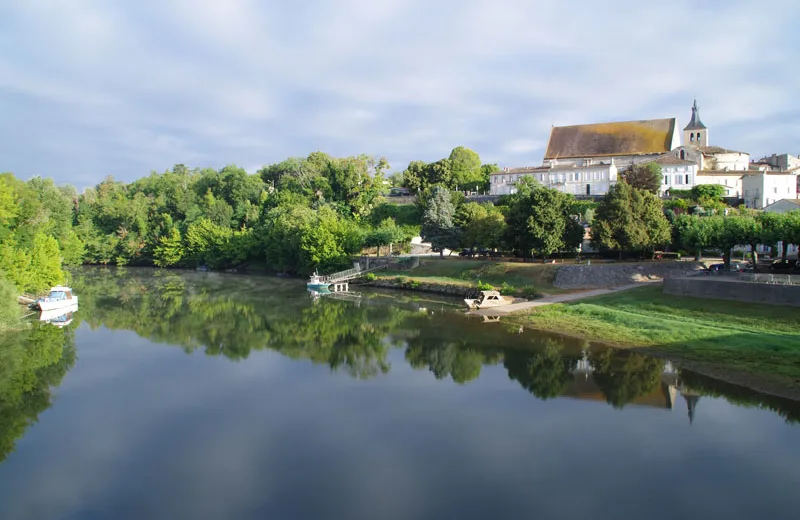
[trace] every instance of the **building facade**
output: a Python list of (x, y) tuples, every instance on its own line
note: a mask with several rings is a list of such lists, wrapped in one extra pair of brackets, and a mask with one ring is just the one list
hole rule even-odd
[(796, 177), (793, 173), (783, 172), (771, 172), (755, 172), (747, 174), (743, 178), (743, 197), (745, 202), (745, 206), (752, 209), (762, 209), (782, 199), (797, 199), (798, 194)]
[(683, 160), (671, 153), (662, 156), (655, 161), (662, 168), (662, 184), (660, 189), (660, 193), (663, 197), (672, 189), (688, 190), (696, 185), (698, 168), (697, 164), (691, 161)]

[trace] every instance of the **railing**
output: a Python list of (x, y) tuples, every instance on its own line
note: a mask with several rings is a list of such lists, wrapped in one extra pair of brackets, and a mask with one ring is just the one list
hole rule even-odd
[(742, 281), (756, 283), (776, 284), (785, 285), (800, 285), (800, 275), (765, 273), (740, 273), (739, 280)]

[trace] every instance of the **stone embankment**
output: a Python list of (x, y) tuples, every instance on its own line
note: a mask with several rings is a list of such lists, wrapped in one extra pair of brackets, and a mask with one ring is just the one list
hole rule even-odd
[(376, 287), (407, 290), (432, 293), (464, 298), (474, 296), (477, 290), (476, 288), (464, 285), (452, 284), (419, 282), (412, 280), (388, 279), (379, 279), (368, 282), (367, 284)]
[(644, 262), (632, 264), (594, 264), (566, 265), (559, 268), (554, 281), (554, 286), (560, 289), (587, 289), (619, 286), (642, 282), (659, 281), (663, 279), (689, 276), (703, 270), (705, 266), (701, 262), (685, 261), (665, 261), (663, 262)]
[(664, 294), (702, 298), (727, 300), (762, 304), (800, 307), (800, 285), (794, 285), (774, 283), (756, 283), (738, 280), (732, 277), (719, 276), (715, 277), (689, 278), (672, 278), (664, 283), (663, 290)]

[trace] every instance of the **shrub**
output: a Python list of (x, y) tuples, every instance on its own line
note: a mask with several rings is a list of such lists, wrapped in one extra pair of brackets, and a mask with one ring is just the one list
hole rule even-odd
[(492, 285), (487, 283), (484, 283), (479, 280), (477, 282), (477, 286), (478, 290), (482, 291), (489, 290), (493, 290), (496, 288)]
[(530, 285), (529, 286), (525, 286), (521, 288), (520, 292), (522, 296), (523, 297), (529, 299), (537, 298), (538, 294), (535, 289), (534, 286)]
[(377, 276), (373, 273), (367, 273), (364, 277), (365, 280), (369, 282), (375, 281), (377, 278)]
[(503, 295), (515, 295), (517, 291), (516, 288), (508, 284), (504, 281), (500, 289), (500, 293)]

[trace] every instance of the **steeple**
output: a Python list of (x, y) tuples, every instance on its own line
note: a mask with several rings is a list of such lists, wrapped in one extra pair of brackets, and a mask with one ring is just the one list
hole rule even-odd
[(699, 114), (699, 110), (695, 98), (692, 108), (692, 113), (690, 121), (683, 131), (684, 145), (704, 146), (708, 146), (707, 128), (700, 119)]

